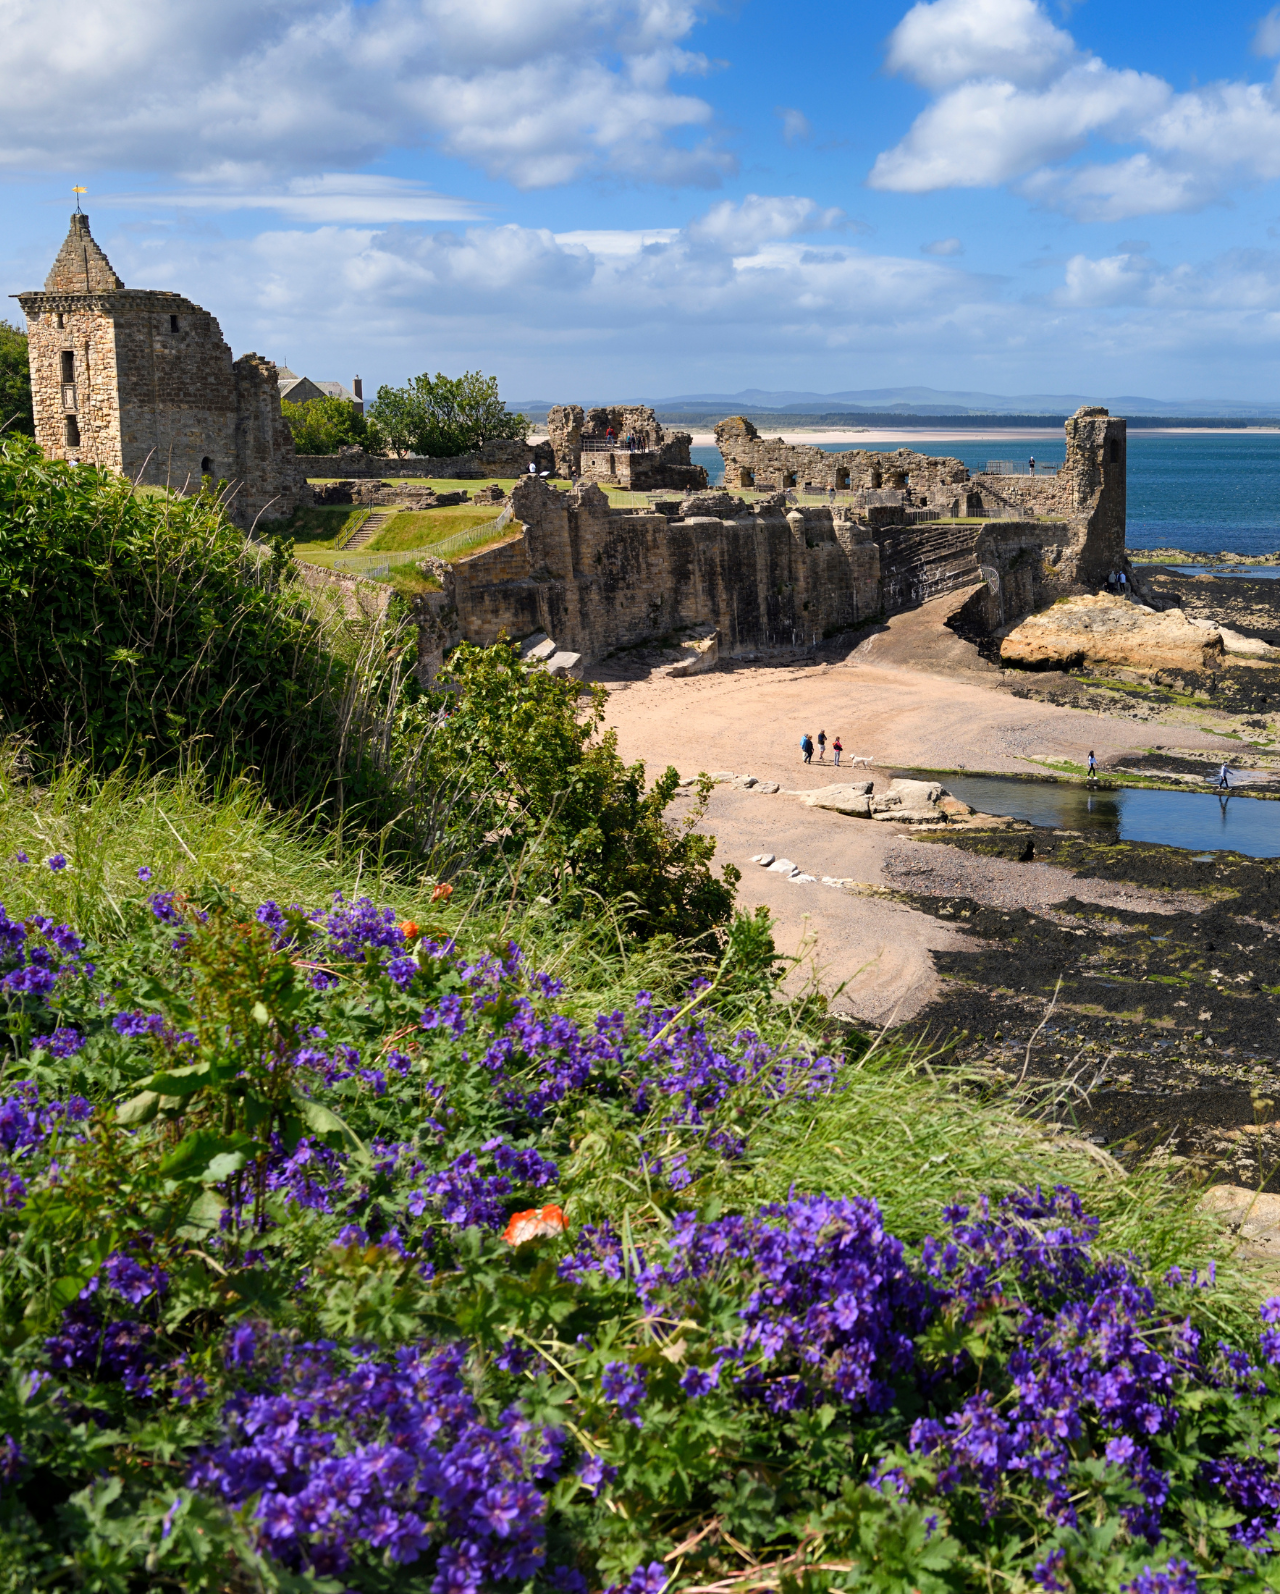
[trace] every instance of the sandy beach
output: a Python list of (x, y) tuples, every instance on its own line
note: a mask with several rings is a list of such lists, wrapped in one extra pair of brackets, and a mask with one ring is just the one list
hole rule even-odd
[[(917, 445), (953, 442), (1036, 440), (1045, 439), (1061, 442), (1063, 435), (1061, 426), (1006, 428), (992, 427), (915, 428), (907, 424), (895, 429), (884, 428), (782, 429), (775, 433), (767, 423), (758, 422), (758, 428), (763, 436), (780, 437), (786, 444), (842, 445), (852, 448), (878, 448), (887, 443)], [(1280, 428), (1253, 427), (1231, 428), (1190, 427), (1130, 427), (1129, 436), (1219, 436), (1274, 435)], [(716, 447), (714, 431), (694, 431), (691, 447)], [(532, 430), (529, 439), (534, 442), (547, 440), (544, 430)], [(667, 426), (668, 432), (681, 429)]]

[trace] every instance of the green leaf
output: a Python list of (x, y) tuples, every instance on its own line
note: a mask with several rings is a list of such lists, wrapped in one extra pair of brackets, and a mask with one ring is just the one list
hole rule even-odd
[(135, 1126), (150, 1122), (158, 1112), (161, 1098), (157, 1092), (145, 1090), (117, 1108), (117, 1122), (123, 1125)]
[(156, 1073), (146, 1083), (147, 1089), (165, 1097), (185, 1097), (196, 1093), (209, 1082), (211, 1070), (208, 1061)]
[(246, 1167), (248, 1156), (244, 1151), (238, 1150), (220, 1153), (211, 1159), (200, 1176), (202, 1182), (206, 1184), (219, 1183)]
[(342, 1143), (352, 1150), (362, 1151), (364, 1147), (360, 1140), (341, 1118), (326, 1107), (306, 1096), (296, 1089), (291, 1089), (290, 1094), (298, 1116), (309, 1129), (322, 1136), (336, 1135), (341, 1138)]
[(248, 1136), (239, 1133), (229, 1137), (208, 1129), (198, 1129), (187, 1135), (161, 1162), (159, 1172), (164, 1177), (179, 1179), (205, 1179), (207, 1169), (214, 1160), (228, 1153), (245, 1151), (253, 1147), (254, 1143)]

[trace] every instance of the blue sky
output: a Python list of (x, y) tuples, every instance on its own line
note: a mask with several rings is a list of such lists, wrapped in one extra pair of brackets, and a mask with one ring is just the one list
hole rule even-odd
[(39, 285), (64, 233), (72, 182), (84, 182), (94, 232), (129, 286), (175, 288), (217, 314), (236, 354), (251, 348), (316, 377), (398, 382), (423, 369), (493, 371), (509, 398), (607, 399), (760, 388), (825, 392), (912, 384), (1013, 394), (1057, 392), (1280, 401), (1280, 5), (1014, 0), (699, 5), (678, 0), (223, 0), (34, 0), (0, 10), (0, 276), (5, 294)]

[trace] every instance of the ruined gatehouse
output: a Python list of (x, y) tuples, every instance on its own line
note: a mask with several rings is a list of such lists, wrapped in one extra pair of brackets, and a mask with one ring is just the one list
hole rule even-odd
[(205, 481), (228, 481), (228, 514), (242, 526), (291, 514), (297, 503), (311, 500), (281, 409), (276, 365), (252, 352), (234, 360), (214, 316), (176, 292), (127, 289), (90, 233), (89, 217), (77, 211), (42, 290), (16, 294), (26, 316), (37, 440), (47, 457), (97, 465), (140, 482), (192, 493)]
[(690, 462), (691, 433), (681, 432), (666, 433), (651, 407), (619, 405), (584, 410), (579, 405), (557, 405), (548, 411), (547, 428), (556, 476), (640, 491), (689, 491), (707, 487), (706, 469)]

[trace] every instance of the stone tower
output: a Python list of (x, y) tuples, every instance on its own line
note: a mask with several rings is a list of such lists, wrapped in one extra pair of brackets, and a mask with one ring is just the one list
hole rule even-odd
[(42, 290), (16, 295), (26, 315), (37, 441), (48, 457), (97, 464), (142, 483), (167, 486), (179, 492), (196, 492), (205, 477), (230, 483), (229, 514), (246, 528), (258, 518), (286, 517), (308, 494), (280, 408), (276, 366), (252, 353), (234, 361), (214, 316), (172, 291), (127, 289), (90, 233), (88, 217), (77, 212)]

